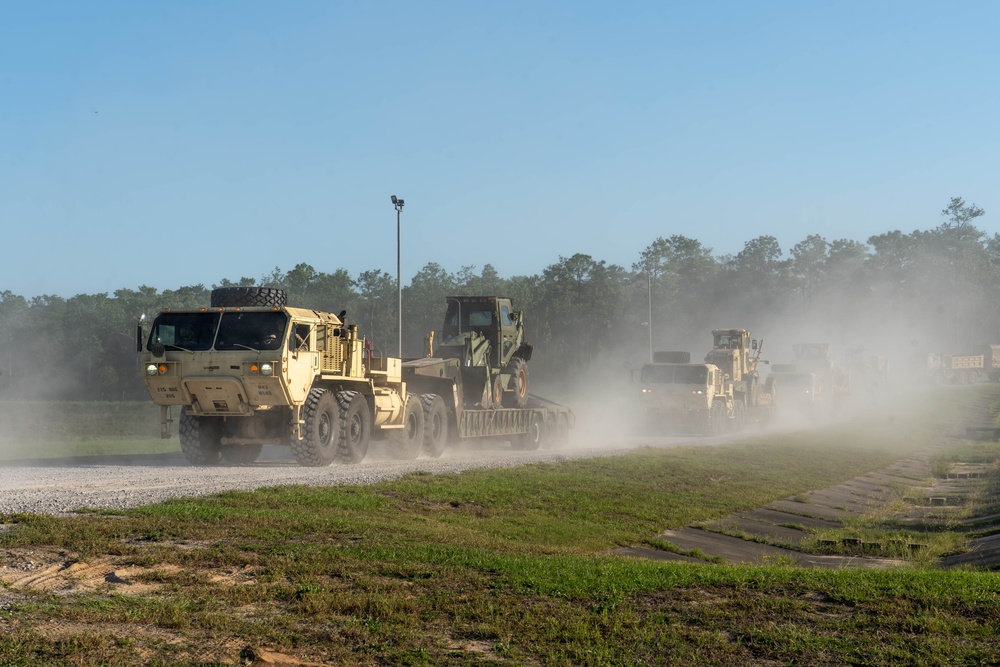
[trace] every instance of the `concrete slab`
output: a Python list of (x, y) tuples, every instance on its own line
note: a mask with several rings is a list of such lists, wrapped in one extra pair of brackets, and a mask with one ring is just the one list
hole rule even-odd
[(745, 534), (757, 541), (762, 541), (772, 545), (796, 547), (804, 540), (810, 537), (810, 533), (802, 530), (781, 526), (768, 522), (763, 522), (740, 516), (735, 515), (705, 525), (704, 530), (729, 534)]
[(760, 508), (742, 514), (747, 518), (763, 522), (768, 522), (777, 525), (798, 525), (810, 529), (821, 530), (841, 528), (842, 524), (838, 522), (799, 515), (767, 508)]

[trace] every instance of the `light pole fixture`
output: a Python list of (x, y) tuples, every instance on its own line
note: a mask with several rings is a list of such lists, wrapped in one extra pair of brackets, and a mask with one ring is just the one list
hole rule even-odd
[(647, 284), (648, 306), (648, 328), (649, 362), (652, 363), (654, 358), (653, 351), (653, 333), (652, 308), (651, 285), (651, 272), (649, 268), (647, 268)]
[(401, 231), (400, 224), (401, 214), (404, 204), (404, 200), (396, 197), (396, 195), (391, 195), (391, 201), (395, 208), (397, 213), (397, 280), (398, 310), (398, 357), (402, 359), (402, 309), (401, 286)]

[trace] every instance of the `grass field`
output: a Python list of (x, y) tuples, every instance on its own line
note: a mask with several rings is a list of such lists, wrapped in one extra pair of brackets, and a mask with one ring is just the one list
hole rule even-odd
[(988, 572), (939, 570), (919, 563), (896, 570), (806, 570), (786, 566), (750, 567), (655, 562), (607, 555), (616, 546), (650, 543), (663, 528), (677, 528), (843, 481), (924, 449), (935, 435), (958, 420), (973, 401), (1000, 401), (993, 386), (923, 395), (827, 429), (768, 435), (727, 446), (642, 449), (621, 456), (448, 475), (417, 474), (379, 485), (326, 488), (289, 487), (170, 502), (111, 516), (93, 514), (67, 519), (30, 515), (1, 517), (13, 527), (0, 535), (0, 566), (14, 570), (30, 558), (68, 568), (99, 564), (135, 585), (125, 594), (113, 578), (68, 594), (22, 587), (0, 590), (0, 665), (237, 665), (255, 646), (321, 664), (404, 665), (674, 665), (686, 664), (921, 665), (997, 664), (1000, 660), (1000, 579)]
[(0, 461), (22, 459), (131, 454), (148, 454), (179, 451), (179, 444), (176, 437), (160, 440), (159, 408), (150, 402), (12, 402), (0, 401)]

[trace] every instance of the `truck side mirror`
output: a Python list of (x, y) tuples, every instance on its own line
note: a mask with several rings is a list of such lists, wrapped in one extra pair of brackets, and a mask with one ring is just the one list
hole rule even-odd
[(144, 335), (142, 323), (143, 322), (139, 321), (136, 326), (136, 352), (141, 354), (143, 347), (143, 343)]
[(751, 346), (753, 350), (756, 350), (758, 347), (758, 340), (754, 339), (753, 339), (751, 343)]

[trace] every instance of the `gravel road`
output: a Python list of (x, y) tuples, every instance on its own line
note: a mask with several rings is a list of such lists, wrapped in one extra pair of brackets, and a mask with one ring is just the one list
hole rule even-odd
[(673, 446), (687, 442), (712, 443), (709, 439), (663, 438), (651, 443), (649, 439), (622, 438), (620, 443), (578, 446), (532, 452), (513, 451), (506, 447), (449, 453), (438, 459), (390, 460), (370, 455), (361, 464), (311, 468), (298, 466), (286, 448), (266, 447), (259, 461), (249, 466), (226, 465), (201, 467), (187, 465), (180, 454), (127, 458), (117, 457), (29, 462), (0, 463), (0, 513), (20, 512), (61, 515), (83, 508), (106, 509), (123, 509), (179, 497), (202, 496), (230, 490), (252, 490), (258, 488), (297, 484), (323, 486), (366, 484), (399, 477), (412, 472), (451, 473), (474, 468), (492, 468), (611, 455), (641, 446)]

